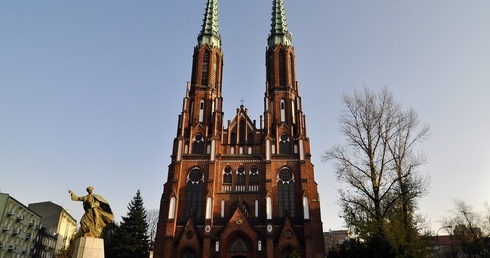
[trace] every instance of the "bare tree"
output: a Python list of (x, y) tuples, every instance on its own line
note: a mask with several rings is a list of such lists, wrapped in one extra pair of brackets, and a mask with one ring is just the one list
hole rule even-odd
[[(429, 126), (425, 125), (419, 129), (419, 120), (416, 112), (412, 109), (403, 109), (402, 105), (395, 101), (392, 94), (387, 88), (383, 88), (379, 93), (372, 92), (366, 88), (362, 91), (355, 91), (353, 95), (344, 94), (342, 99), (345, 106), (339, 118), (340, 129), (346, 140), (346, 144), (334, 146), (322, 155), (324, 161), (335, 160), (335, 169), (338, 180), (348, 185), (348, 188), (339, 190), (342, 215), (348, 225), (362, 237), (367, 238), (374, 236), (384, 238), (396, 228), (396, 236), (403, 236), (402, 243), (410, 242), (416, 233), (416, 221), (413, 216), (417, 201), (421, 197), (427, 192), (428, 184), (428, 177), (418, 174), (417, 170), (425, 161), (425, 155), (415, 152), (415, 145), (428, 137), (429, 131)], [(400, 253), (406, 252), (403, 246), (392, 247)], [(401, 218), (401, 222), (395, 223), (394, 218)]]
[(158, 221), (159, 211), (158, 209), (152, 209), (147, 211), (147, 215), (146, 220), (148, 225), (148, 229), (147, 234), (148, 235), (150, 240), (150, 244), (153, 245), (155, 238), (157, 226)]
[(458, 247), (459, 252), (466, 257), (489, 257), (490, 253), (490, 250), (488, 250), (486, 240), (490, 238), (490, 207), (486, 202), (485, 207), (485, 211), (479, 212), (474, 211), (473, 207), (466, 202), (461, 200), (454, 200), (454, 209), (450, 211), (450, 216), (443, 218), (441, 222), (447, 227), (452, 229), (452, 236), (454, 240), (454, 245)]

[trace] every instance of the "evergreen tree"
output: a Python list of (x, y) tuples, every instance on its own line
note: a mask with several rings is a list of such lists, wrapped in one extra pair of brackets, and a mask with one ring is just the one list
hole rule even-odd
[(121, 233), (120, 227), (114, 222), (112, 222), (105, 227), (102, 233), (102, 237), (104, 240), (104, 251), (105, 257), (120, 257), (118, 253), (121, 253), (121, 245), (120, 241)]
[(148, 224), (146, 218), (147, 216), (146, 211), (143, 205), (143, 201), (139, 189), (128, 206), (128, 212), (126, 217), (122, 217), (122, 221), (119, 228), (120, 232), (119, 238), (120, 248), (117, 257), (128, 258), (145, 258), (149, 257), (149, 238), (147, 234)]

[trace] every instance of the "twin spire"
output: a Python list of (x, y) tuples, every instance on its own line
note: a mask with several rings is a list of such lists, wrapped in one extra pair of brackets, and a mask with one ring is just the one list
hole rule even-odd
[[(284, 0), (273, 0), (271, 25), (271, 29), (268, 41), (268, 46), (273, 47), (280, 44), (287, 46), (291, 46), (291, 35), (288, 30), (286, 19), (286, 14), (284, 4)], [(219, 32), (218, 4), (218, 0), (208, 0), (201, 31), (198, 37), (199, 46), (206, 44), (217, 47), (221, 47), (221, 38)]]

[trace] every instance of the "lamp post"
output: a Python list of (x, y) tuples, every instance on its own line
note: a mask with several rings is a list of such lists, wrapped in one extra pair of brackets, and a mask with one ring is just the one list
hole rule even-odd
[(441, 227), (437, 230), (436, 235), (438, 246), (440, 252), (438, 253), (440, 253), (440, 257), (442, 257), (442, 249), (440, 243), (439, 235), (438, 235), (440, 230), (444, 228), (448, 229), (452, 228), (452, 225), (445, 225)]

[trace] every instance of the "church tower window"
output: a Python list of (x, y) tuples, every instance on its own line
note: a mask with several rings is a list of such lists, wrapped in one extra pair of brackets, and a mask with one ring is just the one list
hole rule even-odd
[(284, 168), (279, 172), (278, 177), (277, 185), (278, 189), (278, 208), (279, 216), (282, 217), (288, 216), (295, 217), (295, 203), (294, 198), (295, 196), (294, 191), (295, 185), (294, 176), (291, 170)]
[(204, 100), (202, 100), (200, 101), (199, 112), (199, 117), (198, 122), (203, 122), (204, 110)]
[(205, 51), (203, 55), (202, 69), (201, 78), (201, 85), (207, 85), (208, 83), (209, 67), (210, 55), (208, 51)]
[(198, 217), (198, 218), (202, 216), (202, 212), (204, 185), (204, 176), (201, 170), (195, 167), (188, 175), (186, 187), (186, 197), (185, 216), (188, 217)]
[(204, 154), (204, 147), (205, 147), (202, 135), (198, 134), (197, 136), (196, 134), (194, 141), (192, 145), (192, 153), (195, 154)]
[(286, 56), (284, 52), (285, 51), (280, 51), (278, 56), (279, 68), (279, 80), (280, 86), (284, 87), (287, 86), (287, 73), (286, 66), (287, 68), (286, 61)]
[(290, 154), (290, 140), (288, 135), (286, 134), (282, 134), (280, 139), (279, 146), (279, 153), (284, 154)]
[(285, 120), (285, 109), (286, 111), (285, 105), (285, 101), (282, 99), (280, 102), (280, 116), (281, 122), (285, 122), (286, 118)]

